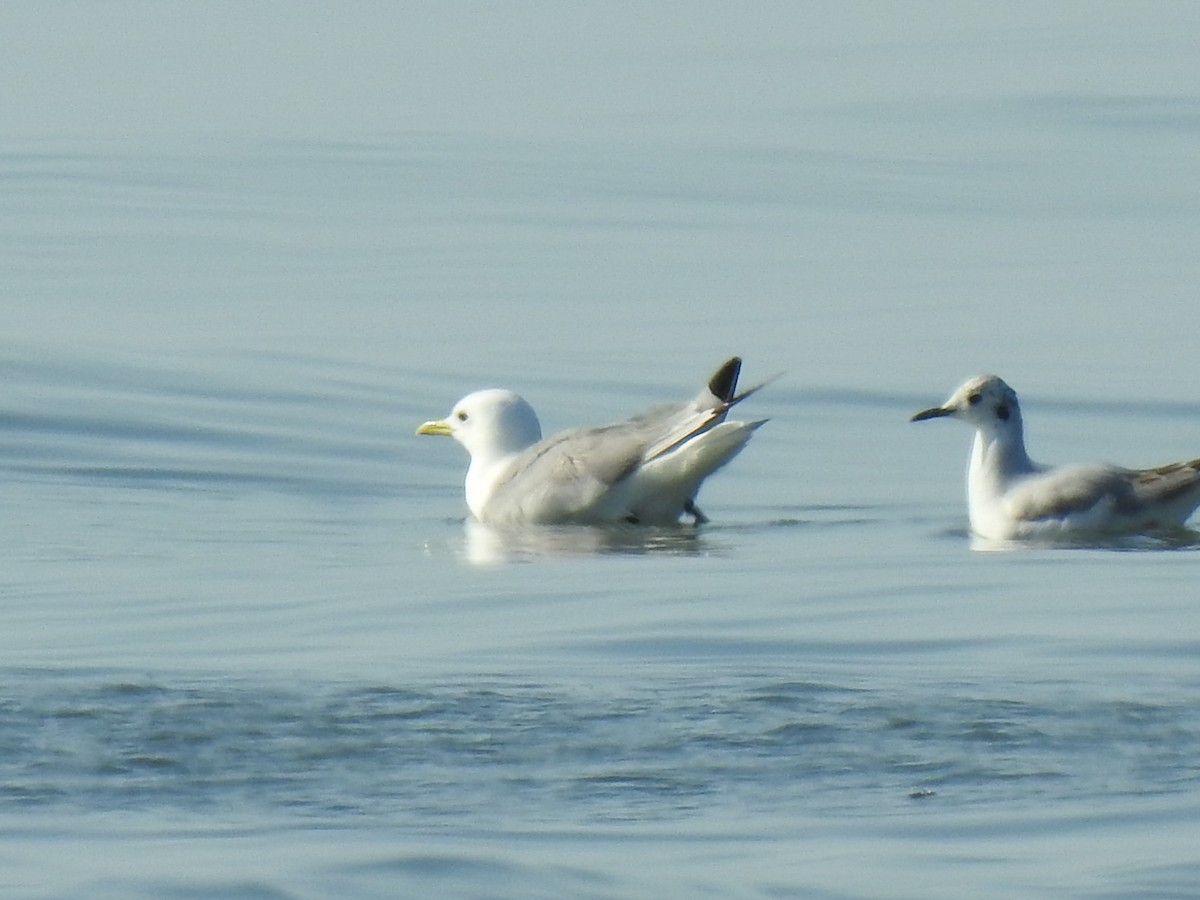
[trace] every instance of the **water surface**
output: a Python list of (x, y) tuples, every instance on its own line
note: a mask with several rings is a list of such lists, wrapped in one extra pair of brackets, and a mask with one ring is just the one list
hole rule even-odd
[[(900, 15), (778, 5), (733, 17), (703, 6), (565, 14), (554, 5), (424, 12), (361, 3), (333, 15), (281, 5), (11, 4), (0, 14), (10, 45), (0, 67), (16, 89), (0, 99), (0, 303), (0, 498), (0, 893), (15, 897), (1186, 897), (1200, 879), (1195, 543), (978, 552), (967, 535), (963, 479), (970, 436), (955, 424), (908, 425), (970, 373), (994, 369), (1021, 391), (1033, 457), (1153, 465), (1198, 454), (1194, 369), (1198, 132), (1194, 13), (1175, 4), (999, 10), (918, 3)], [(460, 447), (412, 433), (471, 389), (507, 385), (524, 393), (551, 432), (694, 394), (717, 363), (740, 352), (749, 382), (785, 373), (745, 407), (772, 420), (700, 496), (712, 525), (696, 530), (545, 529), (499, 538), (465, 521)]]

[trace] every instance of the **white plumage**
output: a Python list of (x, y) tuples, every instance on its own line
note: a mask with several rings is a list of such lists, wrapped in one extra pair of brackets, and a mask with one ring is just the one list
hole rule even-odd
[(1016, 393), (1000, 378), (989, 374), (968, 380), (942, 405), (914, 414), (912, 421), (954, 416), (976, 429), (968, 473), (968, 506), (972, 531), (984, 539), (1001, 540), (1163, 532), (1180, 528), (1200, 503), (1200, 459), (1148, 469), (1130, 469), (1104, 464), (1051, 467), (1032, 462), (1024, 446), (1022, 415)]
[(706, 519), (695, 505), (695, 497), (704, 479), (731, 460), (765, 421), (726, 421), (728, 410), (762, 386), (735, 393), (742, 360), (735, 357), (721, 365), (695, 400), (654, 408), (625, 421), (597, 427), (576, 428), (542, 440), (539, 420), (530, 405), (512, 391), (497, 389), (477, 391), (460, 400), (447, 418), (423, 423), (416, 433), (451, 436), (466, 448), (471, 458), (465, 484), (467, 505), (478, 520), (490, 524), (529, 523), (605, 523), (672, 524), (686, 513), (700, 523)]

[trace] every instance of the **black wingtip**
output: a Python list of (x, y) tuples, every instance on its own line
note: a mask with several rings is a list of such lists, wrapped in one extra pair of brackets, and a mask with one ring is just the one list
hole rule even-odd
[(709, 380), (708, 387), (711, 393), (725, 403), (731, 403), (734, 399), (742, 361), (740, 357), (735, 356), (724, 363)]

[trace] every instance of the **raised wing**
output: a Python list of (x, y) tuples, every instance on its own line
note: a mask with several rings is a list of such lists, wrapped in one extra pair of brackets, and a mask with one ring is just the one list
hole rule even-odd
[(652, 409), (631, 419), (629, 423), (643, 427), (652, 435), (644, 453), (647, 460), (663, 455), (725, 420), (730, 409), (768, 384), (778, 375), (756, 385), (738, 394), (736, 389), (742, 363), (740, 357), (733, 357), (722, 365), (709, 380), (704, 390), (691, 401)]
[[(586, 521), (624, 515), (620, 510), (609, 509), (605, 502), (616, 505), (613, 489), (644, 465), (671, 452), (723, 422), (730, 408), (762, 387), (762, 383), (737, 395), (736, 388), (742, 360), (734, 356), (716, 371), (700, 394), (691, 401), (655, 407), (622, 422), (600, 427), (570, 430), (543, 440), (520, 454), (495, 484), (484, 513), (488, 521)], [(703, 472), (696, 477), (697, 484), (708, 472)]]

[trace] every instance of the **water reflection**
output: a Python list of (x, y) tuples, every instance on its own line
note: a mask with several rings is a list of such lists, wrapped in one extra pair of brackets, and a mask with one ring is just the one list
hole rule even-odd
[(1028, 549), (1068, 549), (1129, 551), (1200, 550), (1200, 532), (1186, 527), (1179, 527), (1146, 534), (1110, 535), (1067, 534), (1057, 537), (1042, 537), (1017, 540), (995, 540), (969, 534), (971, 550), (989, 552)]
[(464, 525), (464, 558), (473, 565), (490, 565), (531, 560), (536, 558), (610, 554), (625, 555), (657, 554), (694, 556), (719, 554), (722, 550), (721, 545), (702, 529), (689, 525), (650, 527), (627, 525), (591, 526), (567, 525), (530, 525), (501, 528), (484, 524), (469, 518)]

